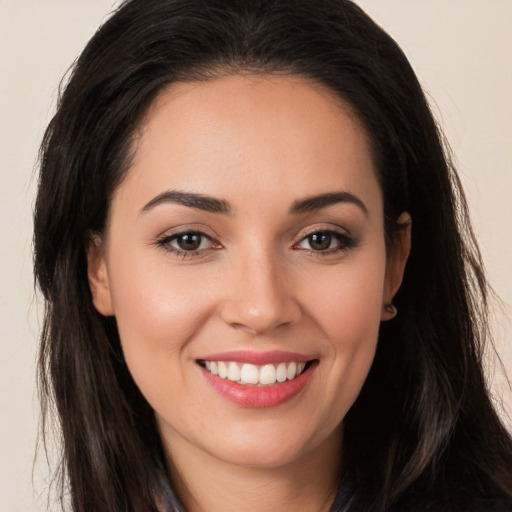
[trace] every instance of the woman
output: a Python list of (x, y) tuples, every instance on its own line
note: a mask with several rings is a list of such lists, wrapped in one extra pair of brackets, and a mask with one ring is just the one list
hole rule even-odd
[(47, 302), (40, 361), (41, 390), (47, 407), (54, 399), (63, 432), (63, 466), (74, 511), (219, 510), (512, 510), (512, 442), (490, 403), (480, 362), (486, 330), (486, 285), (460, 186), (416, 77), (396, 43), (350, 1), (134, 0), (125, 3), (91, 40), (78, 61), (44, 139), (35, 222), (36, 276)]

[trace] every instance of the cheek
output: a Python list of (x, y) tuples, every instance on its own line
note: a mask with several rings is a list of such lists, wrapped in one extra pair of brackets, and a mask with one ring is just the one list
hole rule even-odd
[(340, 266), (333, 275), (332, 268), (328, 276), (316, 275), (314, 291), (310, 291), (307, 296), (309, 314), (315, 321), (323, 336), (325, 356), (326, 394), (332, 398), (337, 415), (330, 418), (334, 423), (341, 420), (356, 399), (365, 381), (373, 361), (377, 344), (382, 306), (385, 269), (385, 258), (372, 258), (346, 268)]
[(315, 287), (304, 283), (304, 290), (302, 294), (312, 317), (316, 319), (333, 345), (340, 348), (352, 345), (356, 346), (375, 341), (379, 326), (382, 307), (385, 271), (385, 257), (369, 255), (373, 257), (362, 257), (357, 260), (334, 268), (318, 269), (315, 274), (311, 276), (310, 283), (315, 283)]
[(152, 388), (158, 389), (165, 381), (183, 379), (182, 364), (188, 360), (187, 354), (189, 342), (202, 326), (210, 314), (212, 303), (211, 297), (204, 290), (204, 276), (191, 272), (172, 272), (169, 265), (159, 263), (139, 264), (135, 258), (123, 260), (118, 259), (111, 275), (113, 304), (124, 355), (128, 366), (135, 380), (143, 392)]

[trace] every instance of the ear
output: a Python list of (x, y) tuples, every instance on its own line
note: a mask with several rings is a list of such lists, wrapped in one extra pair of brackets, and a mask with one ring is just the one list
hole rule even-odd
[(105, 255), (104, 242), (98, 233), (90, 236), (87, 251), (87, 257), (88, 279), (94, 306), (99, 313), (105, 316), (110, 316), (114, 315), (114, 308), (113, 308)]
[(390, 320), (396, 316), (397, 312), (396, 308), (392, 305), (392, 301), (400, 286), (402, 281), (407, 260), (410, 252), (411, 244), (411, 229), (412, 221), (409, 213), (403, 212), (400, 216), (397, 222), (401, 227), (395, 234), (387, 256), (386, 271), (385, 277), (381, 321)]

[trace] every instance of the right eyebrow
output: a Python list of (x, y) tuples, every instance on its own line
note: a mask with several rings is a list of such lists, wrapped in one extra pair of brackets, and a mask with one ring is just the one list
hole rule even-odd
[(290, 212), (295, 214), (317, 210), (324, 208), (337, 203), (352, 203), (361, 209), (365, 215), (368, 215), (368, 209), (362, 200), (353, 194), (345, 191), (335, 191), (308, 197), (295, 201), (290, 209)]
[(191, 193), (174, 190), (168, 190), (158, 195), (152, 199), (141, 209), (140, 213), (144, 214), (158, 205), (166, 203), (176, 203), (188, 207), (194, 208), (213, 213), (230, 214), (233, 212), (231, 205), (227, 201), (202, 194)]

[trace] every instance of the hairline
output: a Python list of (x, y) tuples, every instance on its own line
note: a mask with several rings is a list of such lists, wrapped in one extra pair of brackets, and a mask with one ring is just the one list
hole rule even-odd
[[(357, 111), (356, 107), (343, 97), (336, 89), (325, 82), (304, 72), (297, 70), (290, 66), (286, 67), (252, 66), (224, 63), (214, 64), (193, 67), (168, 80), (155, 89), (146, 100), (139, 115), (135, 120), (128, 136), (118, 171), (118, 178), (114, 181), (113, 186), (108, 195), (107, 211), (101, 237), (106, 238), (110, 221), (111, 207), (112, 201), (116, 191), (128, 176), (132, 168), (148, 123), (163, 96), (170, 95), (177, 84), (190, 84), (211, 82), (237, 76), (249, 78), (272, 79), (281, 77), (312, 88), (321, 94), (327, 95), (333, 102), (339, 112), (346, 116), (359, 128), (369, 150), (373, 169), (381, 192), (385, 196), (377, 161), (376, 145), (368, 129)], [(386, 232), (386, 247), (391, 239)]]

